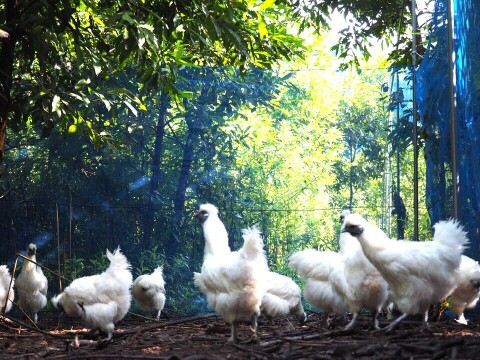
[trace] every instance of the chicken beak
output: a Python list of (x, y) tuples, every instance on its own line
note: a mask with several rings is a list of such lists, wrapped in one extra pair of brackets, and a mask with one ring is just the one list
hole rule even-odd
[(353, 236), (358, 236), (362, 234), (364, 230), (362, 226), (358, 225), (347, 225), (343, 228), (342, 232), (346, 232), (351, 234)]
[(204, 211), (198, 211), (195, 215), (200, 223), (202, 224), (206, 221), (208, 217), (208, 213)]

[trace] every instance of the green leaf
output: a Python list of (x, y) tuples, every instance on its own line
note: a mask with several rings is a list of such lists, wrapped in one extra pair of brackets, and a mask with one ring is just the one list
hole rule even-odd
[(89, 85), (91, 82), (92, 81), (88, 78), (84, 79), (80, 79), (75, 86), (75, 89), (78, 89), (86, 85)]
[(268, 32), (267, 26), (265, 22), (260, 14), (258, 14), (258, 29), (259, 35), (261, 39), (266, 38), (267, 38), (269, 33)]
[(122, 19), (126, 21), (130, 24), (132, 25), (136, 23), (136, 21), (131, 17), (129, 12), (124, 12), (122, 16)]
[(101, 72), (102, 70), (101, 65), (100, 65), (97, 63), (93, 65), (95, 73), (95, 75), (97, 75), (98, 76)]
[(128, 101), (126, 100), (123, 101), (124, 103), (136, 117), (137, 115), (138, 117), (138, 113), (134, 106)]
[(52, 101), (52, 112), (56, 112), (58, 116), (61, 116), (61, 107), (60, 109), (61, 100), (60, 96), (56, 95), (55, 95)]
[(94, 92), (102, 101), (106, 107), (109, 112), (111, 109), (111, 104), (109, 100), (107, 100), (103, 94), (98, 92)]
[(268, 0), (264, 1), (259, 7), (259, 10), (262, 11), (270, 7), (274, 4), (276, 0)]

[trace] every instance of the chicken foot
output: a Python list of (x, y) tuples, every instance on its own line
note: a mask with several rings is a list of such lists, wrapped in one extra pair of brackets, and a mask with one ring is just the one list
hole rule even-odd
[(354, 328), (355, 327), (358, 316), (358, 313), (354, 313), (352, 319), (343, 329), (344, 330), (350, 330)]
[(404, 313), (402, 315), (397, 318), (397, 319), (392, 322), (387, 326), (382, 329), (381, 330), (381, 331), (390, 332), (394, 329), (396, 325), (397, 325), (409, 315)]
[(251, 324), (250, 328), (253, 334), (252, 335), (252, 341), (256, 342), (258, 341), (257, 330), (258, 325), (257, 320), (258, 316), (255, 314), (253, 314), (251, 318)]
[(231, 335), (229, 339), (228, 338), (228, 343), (231, 343), (236, 344), (238, 339), (237, 338), (237, 329), (238, 325), (236, 321), (233, 321), (231, 325)]

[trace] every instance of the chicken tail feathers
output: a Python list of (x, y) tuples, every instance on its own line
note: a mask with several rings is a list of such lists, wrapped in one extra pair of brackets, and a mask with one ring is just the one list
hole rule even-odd
[(63, 308), (60, 299), (61, 301), (62, 294), (59, 294), (51, 298), (51, 302), (54, 307), (54, 308), (58, 309), (62, 309)]
[(447, 221), (440, 221), (434, 225), (434, 233), (433, 240), (454, 249), (460, 253), (466, 248), (469, 242), (467, 235), (462, 226), (457, 220), (451, 219)]
[(131, 269), (131, 266), (127, 259), (125, 255), (121, 252), (120, 247), (118, 247), (112, 254), (107, 248), (106, 255), (110, 262), (110, 265), (107, 271), (111, 271), (115, 272), (120, 271), (127, 270)]
[(336, 261), (339, 255), (331, 251), (325, 251), (321, 252), (313, 249), (306, 249), (291, 255), (289, 261), (289, 268), (297, 271), (300, 277), (304, 280), (309, 277), (313, 277), (319, 280), (321, 279), (326, 280), (328, 277), (331, 270), (331, 264)]
[(0, 268), (0, 279), (8, 279), (8, 282), (10, 282), (10, 280), (11, 276), (7, 266), (5, 265), (1, 265)]
[(153, 274), (156, 274), (160, 276), (163, 276), (163, 266), (158, 266), (158, 267), (154, 269)]
[(246, 257), (251, 259), (259, 256), (263, 256), (263, 245), (264, 245), (260, 230), (257, 225), (242, 230), (244, 242), (244, 244), (241, 251)]
[(194, 273), (194, 283), (197, 288), (198, 288), (203, 292), (207, 291), (206, 290), (206, 287), (203, 280), (201, 273), (195, 272)]

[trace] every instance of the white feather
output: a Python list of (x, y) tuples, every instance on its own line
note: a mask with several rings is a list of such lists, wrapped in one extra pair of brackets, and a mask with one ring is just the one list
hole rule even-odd
[(268, 273), (266, 292), (262, 300), (261, 311), (269, 318), (282, 318), (291, 313), (297, 317), (302, 324), (305, 319), (305, 314), (301, 299), (301, 289), (290, 277), (273, 272)]
[(345, 299), (346, 295), (346, 284), (344, 274), (344, 266), (340, 254), (329, 250), (320, 252), (313, 249), (307, 249), (296, 253), (290, 257), (289, 267), (297, 271), (300, 277), (304, 282), (304, 295), (306, 300), (313, 306), (318, 309), (328, 313), (343, 314), (349, 309)]
[[(7, 266), (2, 264), (0, 267), (0, 313), (5, 305), (5, 313), (9, 312), (12, 307), (12, 303), (14, 300), (14, 279), (13, 281)], [(7, 293), (8, 295), (8, 301), (7, 298)], [(10, 286), (10, 282), (11, 283), (11, 289)]]

